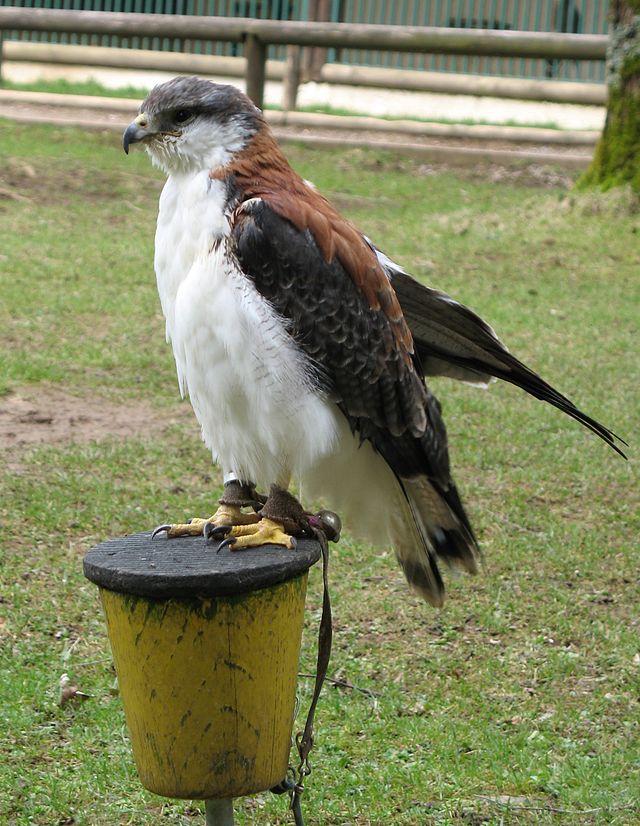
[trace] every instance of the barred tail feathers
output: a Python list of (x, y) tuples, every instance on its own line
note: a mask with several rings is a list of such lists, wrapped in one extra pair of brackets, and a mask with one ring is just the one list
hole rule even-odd
[(473, 574), (477, 573), (480, 551), (456, 489), (452, 483), (446, 490), (440, 490), (436, 483), (424, 476), (414, 479), (398, 479), (403, 495), (403, 504), (391, 524), (391, 537), (397, 559), (412, 589), (430, 604), (440, 608), (444, 600), (444, 584), (438, 566), (438, 560), (444, 561), (449, 567)]

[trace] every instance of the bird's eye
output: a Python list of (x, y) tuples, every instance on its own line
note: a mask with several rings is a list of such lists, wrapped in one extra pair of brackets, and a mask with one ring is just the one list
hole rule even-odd
[(193, 114), (190, 110), (185, 109), (179, 110), (175, 113), (174, 117), (174, 121), (179, 124), (184, 124), (192, 118)]

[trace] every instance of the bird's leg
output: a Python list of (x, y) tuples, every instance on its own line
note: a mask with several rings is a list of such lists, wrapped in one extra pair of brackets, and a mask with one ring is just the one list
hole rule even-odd
[(288, 548), (295, 548), (296, 544), (295, 537), (307, 533), (309, 529), (309, 517), (295, 497), (282, 487), (272, 484), (268, 497), (260, 512), (260, 520), (254, 524), (236, 526), (232, 528), (221, 547), (229, 545), (233, 551), (268, 544), (283, 545)]
[[(254, 484), (240, 481), (227, 475), (222, 496), (220, 497), (218, 510), (208, 522), (220, 527), (229, 526), (248, 525), (259, 521), (258, 512), (266, 501), (266, 497), (256, 492)], [(251, 512), (243, 511), (243, 508), (250, 508)]]
[[(163, 532), (170, 538), (182, 536), (193, 536), (204, 535), (208, 538), (220, 538), (228, 536), (233, 526), (244, 526), (259, 522), (260, 518), (256, 512), (260, 509), (265, 501), (265, 497), (257, 493), (252, 482), (242, 482), (232, 474), (226, 474), (223, 493), (219, 500), (219, 506), (216, 512), (209, 518), (193, 518), (188, 523), (162, 525), (155, 529), (153, 536)], [(242, 508), (251, 508), (252, 512), (247, 512)]]

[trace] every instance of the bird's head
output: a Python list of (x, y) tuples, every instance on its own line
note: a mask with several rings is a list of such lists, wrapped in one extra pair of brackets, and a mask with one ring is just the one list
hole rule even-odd
[(123, 136), (123, 148), (128, 153), (131, 144), (142, 143), (153, 161), (168, 173), (192, 171), (226, 165), (264, 125), (262, 114), (249, 98), (233, 86), (214, 83), (197, 77), (178, 77), (154, 88), (140, 106), (139, 114), (126, 129)]

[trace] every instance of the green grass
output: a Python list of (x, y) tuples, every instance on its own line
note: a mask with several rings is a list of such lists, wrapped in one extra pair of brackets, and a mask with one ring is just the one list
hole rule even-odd
[(82, 81), (69, 81), (65, 79), (41, 80), (25, 83), (12, 82), (5, 79), (0, 84), (0, 88), (22, 91), (42, 92), (60, 94), (69, 94), (95, 96), (138, 99), (144, 99), (148, 92), (148, 88), (131, 86), (130, 85), (114, 88), (107, 87), (93, 79)]
[[(446, 826), (640, 823), (638, 552), (640, 501), (636, 471), (575, 423), (508, 386), (494, 385), (488, 393), (442, 380), (432, 383), (444, 406), (455, 473), (486, 555), (485, 571), (478, 577), (449, 580), (447, 606), (437, 613), (410, 596), (392, 556), (345, 538), (331, 558), (336, 641), (329, 672), (370, 693), (326, 686), (317, 715), (317, 738), (304, 803), (307, 824)], [(103, 826), (204, 823), (201, 803), (164, 801), (142, 789), (135, 773), (96, 590), (81, 574), (81, 555), (97, 541), (210, 510), (220, 481), (189, 417), (178, 416), (175, 372), (156, 295), (152, 267), (154, 221), (161, 178), (141, 152), (124, 157), (116, 137), (3, 121), (0, 155), (0, 394), (61, 390), (85, 404), (151, 405), (155, 425), (122, 441), (109, 436), (84, 444), (16, 445), (5, 452), (0, 485), (0, 822), (18, 826)], [(528, 185), (529, 177), (498, 184), (481, 172), (456, 175), (383, 153), (292, 148), (287, 151), (296, 167), (321, 188), (385, 250), (414, 273), (482, 312), (514, 351), (582, 406), (633, 443), (639, 428), (637, 330), (640, 217), (621, 196), (569, 195), (559, 188)], [(291, 824), (285, 801), (266, 793), (236, 803), (238, 824)], [(312, 673), (320, 593), (320, 571), (313, 570), (300, 671)], [(59, 680), (64, 672), (89, 698), (59, 706)], [(310, 699), (311, 679), (300, 678), (301, 716)]]

